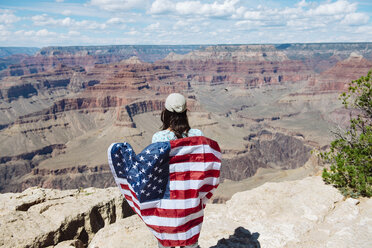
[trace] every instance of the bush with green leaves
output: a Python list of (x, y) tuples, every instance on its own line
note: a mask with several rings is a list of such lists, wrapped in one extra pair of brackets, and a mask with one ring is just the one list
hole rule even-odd
[(330, 165), (329, 169), (324, 168), (322, 176), (325, 182), (333, 185), (339, 189), (345, 196), (357, 197), (361, 196), (372, 197), (372, 191), (371, 187), (372, 181), (372, 74), (372, 69), (367, 75), (353, 81), (349, 84), (348, 91), (339, 95), (344, 107), (351, 109), (353, 113), (350, 118), (350, 123), (345, 132), (340, 131), (336, 132), (336, 139), (330, 143), (330, 151), (319, 153), (322, 160)]

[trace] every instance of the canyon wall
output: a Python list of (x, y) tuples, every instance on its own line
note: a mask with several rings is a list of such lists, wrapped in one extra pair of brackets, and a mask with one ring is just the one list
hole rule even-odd
[(269, 45), (173, 46), (113, 46), (91, 47), (50, 47), (41, 49), (36, 55), (27, 57), (1, 71), (3, 77), (0, 81), (0, 175), (0, 192), (21, 191), (31, 186), (38, 186), (65, 189), (91, 186), (100, 187), (112, 186), (111, 176), (107, 166), (106, 149), (113, 142), (126, 140), (131, 143), (138, 152), (151, 142), (151, 135), (160, 128), (160, 112), (169, 93), (180, 92), (187, 97), (189, 114), (191, 126), (200, 129), (208, 136), (219, 142), (223, 153), (222, 177), (226, 179), (242, 180), (255, 174), (258, 168), (289, 169), (301, 167), (309, 159), (311, 148), (324, 149), (332, 138), (328, 131), (347, 115), (336, 97), (346, 88), (347, 83), (364, 75), (372, 68), (370, 43), (351, 44), (293, 44)]

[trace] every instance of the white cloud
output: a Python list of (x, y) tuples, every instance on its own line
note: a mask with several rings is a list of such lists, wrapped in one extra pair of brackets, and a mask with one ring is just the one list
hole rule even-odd
[(357, 7), (357, 3), (349, 3), (348, 1), (344, 0), (339, 0), (337, 1), (319, 5), (318, 7), (313, 10), (310, 12), (316, 15), (334, 15), (339, 14), (350, 13), (356, 11)]
[(48, 31), (47, 29), (42, 29), (37, 31), (33, 30), (26, 31), (24, 30), (19, 30), (14, 33), (17, 35), (22, 36), (26, 36), (31, 37), (29, 36), (38, 37), (45, 37), (56, 36), (57, 34), (58, 33)]
[(78, 36), (82, 34), (80, 32), (71, 30), (71, 31), (68, 32), (68, 35), (71, 36)]
[(148, 2), (148, 0), (92, 0), (88, 3), (91, 5), (96, 6), (104, 10), (109, 11), (120, 11), (134, 9), (144, 9)]
[(20, 21), (18, 20), (22, 19), (14, 15), (12, 11), (8, 10), (6, 10), (0, 9), (0, 23), (6, 24), (10, 24)]
[(141, 33), (136, 30), (132, 29), (131, 31), (125, 33), (125, 34), (133, 36), (138, 35)]
[(150, 11), (151, 14), (164, 14), (169, 12), (174, 11), (174, 2), (173, 2), (169, 0), (155, 0), (152, 4)]
[(167, 0), (155, 0), (152, 5), (150, 9), (149, 13), (154, 14), (163, 14), (171, 12), (178, 15), (197, 15), (213, 17), (220, 17), (229, 16), (233, 15), (236, 11), (236, 6), (239, 0), (226, 0), (222, 3), (216, 2), (210, 3), (212, 4), (206, 3), (202, 3), (199, 1), (194, 1), (174, 2)]
[(347, 14), (343, 20), (342, 19), (341, 24), (349, 25), (351, 26), (355, 26), (360, 25), (367, 24), (369, 20), (369, 16), (363, 13), (349, 13), (351, 14)]
[(115, 24), (113, 25), (118, 24), (123, 24), (127, 22), (128, 22), (128, 21), (122, 18), (114, 17), (115, 18), (111, 18), (105, 23), (110, 24)]
[(35, 26), (57, 26), (70, 28), (75, 29), (91, 29), (89, 30), (104, 29), (108, 26), (104, 23), (99, 23), (95, 21), (90, 21), (86, 20), (78, 21), (69, 17), (66, 17), (62, 19), (55, 19), (45, 14), (41, 15), (39, 15), (31, 17), (32, 20)]
[(68, 16), (72, 14), (72, 11), (70, 10), (64, 10), (60, 13), (63, 15), (64, 15)]
[(305, 7), (309, 5), (310, 4), (305, 1), (305, 0), (301, 0), (301, 2), (298, 2), (296, 5), (296, 6), (301, 7)]
[(156, 23), (155, 23), (148, 25), (145, 29), (145, 30), (150, 31), (158, 30), (160, 27), (160, 23), (158, 22)]

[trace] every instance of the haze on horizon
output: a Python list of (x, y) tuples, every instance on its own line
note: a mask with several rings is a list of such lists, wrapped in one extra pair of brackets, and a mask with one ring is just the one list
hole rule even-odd
[(335, 42), (372, 42), (372, 2), (367, 0), (289, 1), (261, 1), (217, 0), (209, 1), (179, 0), (175, 1), (165, 0), (80, 0), (76, 1), (62, 0), (21, 0), (17, 1), (3, 0), (0, 4), (0, 46), (19, 46), (30, 47), (88, 45), (153, 44), (159, 45), (164, 44), (170, 45), (187, 44), (243, 44)]

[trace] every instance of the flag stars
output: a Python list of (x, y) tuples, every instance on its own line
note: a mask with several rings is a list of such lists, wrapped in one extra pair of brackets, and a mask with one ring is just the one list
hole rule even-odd
[(161, 147), (159, 151), (161, 152), (159, 153), (161, 153), (165, 152), (164, 151), (163, 147), (162, 149)]
[(149, 149), (147, 149), (146, 152), (146, 154), (150, 154), (151, 153)]
[(164, 180), (161, 179), (159, 179), (158, 182), (160, 183)]
[(161, 173), (162, 171), (162, 169), (160, 169), (159, 168), (158, 173)]
[(160, 194), (164, 191), (160, 189), (158, 190), (159, 194)]
[(150, 194), (151, 193), (146, 193), (146, 196), (149, 196)]
[(158, 155), (155, 154), (154, 157), (154, 159), (158, 159)]
[(119, 158), (119, 156), (116, 152), (115, 157), (118, 158)]
[(152, 189), (155, 190), (158, 188), (155, 186), (153, 186)]
[(121, 163), (119, 162), (118, 161), (117, 166), (121, 166)]
[(153, 176), (151, 173), (147, 176), (150, 178), (154, 177)]
[(145, 173), (145, 170), (143, 169), (140, 171), (143, 173)]
[(139, 161), (144, 161), (144, 157), (142, 156), (141, 155), (139, 159), (141, 160)]
[(141, 194), (144, 194), (145, 192), (145, 190), (140, 190)]
[(147, 164), (148, 166), (152, 166), (151, 162), (148, 162)]
[(142, 183), (146, 183), (148, 181), (146, 179), (142, 179)]
[(133, 151), (131, 150), (133, 149), (129, 148), (125, 150), (128, 152)]

